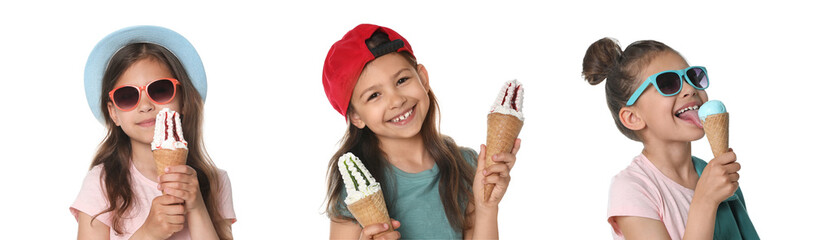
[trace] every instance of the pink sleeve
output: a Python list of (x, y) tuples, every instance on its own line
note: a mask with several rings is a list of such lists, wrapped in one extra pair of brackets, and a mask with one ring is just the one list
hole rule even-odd
[[(92, 217), (106, 209), (109, 205), (100, 178), (102, 169), (102, 165), (96, 165), (87, 173), (79, 193), (76, 199), (69, 209), (78, 222), (79, 212), (84, 213)], [(96, 219), (109, 226), (111, 225), (110, 217), (110, 213), (106, 213), (98, 216)]]
[(637, 174), (632, 174), (623, 171), (614, 178), (611, 184), (608, 207), (608, 221), (617, 235), (622, 236), (614, 217), (619, 216), (632, 216), (649, 218), (661, 221), (658, 205), (659, 200), (654, 193), (655, 189), (648, 182), (643, 175), (638, 177)]
[(231, 223), (236, 223), (236, 216), (233, 205), (232, 196), (231, 182), (226, 171), (219, 169), (220, 179), (220, 195), (219, 193), (220, 209), (221, 215), (226, 219), (231, 219)]

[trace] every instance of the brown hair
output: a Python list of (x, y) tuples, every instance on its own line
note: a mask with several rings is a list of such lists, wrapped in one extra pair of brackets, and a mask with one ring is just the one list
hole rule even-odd
[(229, 230), (220, 213), (220, 206), (217, 198), (220, 184), (217, 169), (205, 150), (202, 137), (203, 100), (195, 88), (179, 60), (169, 51), (161, 46), (149, 43), (136, 43), (125, 46), (112, 56), (109, 64), (102, 78), (102, 95), (99, 103), (103, 113), (108, 131), (93, 160), (91, 167), (101, 164), (103, 169), (100, 179), (103, 183), (109, 204), (108, 208), (92, 217), (97, 217), (103, 213), (112, 212), (112, 230), (118, 234), (122, 234), (123, 220), (134, 204), (133, 200), (134, 194), (130, 184), (131, 174), (130, 170), (132, 149), (130, 143), (130, 139), (123, 130), (113, 122), (108, 111), (107, 104), (111, 101), (107, 93), (113, 89), (119, 77), (135, 62), (145, 59), (152, 59), (167, 65), (173, 76), (181, 83), (179, 88), (183, 121), (183, 131), (188, 144), (187, 164), (197, 171), (200, 190), (208, 212), (217, 232), (221, 239), (230, 238)]
[(632, 43), (623, 51), (615, 39), (603, 38), (590, 45), (585, 54), (583, 61), (583, 77), (590, 85), (596, 85), (607, 79), (605, 89), (607, 105), (611, 112), (614, 120), (619, 131), (632, 140), (641, 141), (634, 131), (624, 126), (621, 122), (619, 115), (621, 108), (626, 106), (628, 100), (638, 86), (637, 76), (659, 53), (670, 52), (680, 54), (668, 46), (660, 42), (652, 40), (643, 40)]
[[(469, 209), (465, 212), (466, 205), (473, 196), (471, 188), (473, 181), (475, 169), (464, 159), (460, 149), (451, 137), (440, 134), (438, 127), (440, 120), (436, 120), (436, 115), (440, 116), (439, 106), (432, 90), (427, 89), (430, 102), (427, 116), (422, 124), (420, 134), (427, 150), (436, 162), (439, 172), (439, 191), (448, 221), (455, 230), (461, 232), (470, 228), (465, 218), (467, 213), (474, 211), (474, 209)], [(340, 198), (343, 188), (343, 181), (337, 165), (340, 157), (347, 152), (351, 152), (358, 157), (371, 173), (373, 177), (379, 180), (383, 189), (396, 185), (386, 183), (389, 179), (384, 175), (386, 170), (393, 167), (386, 159), (386, 154), (381, 150), (378, 138), (368, 127), (360, 129), (349, 123), (348, 128), (342, 140), (341, 146), (331, 159), (329, 163), (328, 175), (327, 204), (326, 211), (331, 219), (348, 219), (339, 213), (346, 208), (345, 203)], [(384, 32), (377, 32), (365, 42), (370, 49), (390, 40)], [(414, 57), (406, 52), (399, 52), (413, 67), (417, 69), (418, 65)], [(396, 199), (384, 197), (389, 209), (393, 208)], [(354, 110), (352, 106), (348, 106), (347, 117)]]

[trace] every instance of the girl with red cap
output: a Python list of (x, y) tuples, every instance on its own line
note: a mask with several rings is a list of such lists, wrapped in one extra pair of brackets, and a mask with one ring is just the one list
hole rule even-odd
[[(518, 138), (511, 153), (496, 154), (492, 159), (498, 164), (484, 169), (485, 156), (479, 155), (472, 149), (457, 146), (453, 139), (440, 133), (437, 126), (438, 104), (429, 84), (429, 79), (425, 66), (418, 64), (408, 41), (391, 29), (369, 24), (360, 24), (332, 46), (326, 58), (323, 71), (323, 83), (327, 97), (334, 108), (347, 119), (348, 128), (340, 148), (331, 159), (328, 173), (327, 212), (331, 220), (331, 238), (350, 238), (371, 239), (375, 234), (387, 232), (377, 237), (385, 239), (410, 238), (430, 239), (473, 238), (498, 238), (497, 224), (498, 204), (504, 195), (510, 180), (509, 173), (515, 162), (515, 156), (521, 143)], [(394, 219), (390, 223), (370, 225), (364, 228), (355, 223), (343, 200), (347, 194), (337, 166), (338, 158), (350, 151), (361, 160), (375, 179), (380, 180), (390, 217)], [(489, 200), (484, 200), (482, 188), (486, 184), (497, 184)], [(481, 153), (485, 153), (485, 146), (481, 145)], [(386, 232), (391, 227), (397, 231)]]

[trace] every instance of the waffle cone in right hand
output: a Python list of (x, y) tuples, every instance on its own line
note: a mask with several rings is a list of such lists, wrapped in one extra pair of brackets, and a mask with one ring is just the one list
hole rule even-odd
[(165, 173), (164, 170), (167, 166), (181, 165), (185, 165), (187, 157), (188, 151), (187, 149), (177, 148), (179, 149), (157, 149), (152, 151), (154, 159), (156, 165), (156, 169), (159, 177)]
[(728, 151), (729, 147), (729, 130), (728, 126), (729, 122), (729, 116), (728, 112), (724, 112), (726, 113), (721, 113), (707, 116), (704, 121), (703, 126), (704, 130), (711, 147), (714, 156), (717, 157), (722, 154)]
[[(488, 115), (487, 126), (488, 126), (486, 148), (486, 168), (495, 164), (492, 160), (492, 156), (497, 153), (510, 152), (514, 146), (515, 141), (523, 125), (523, 121), (514, 116), (500, 113), (492, 113)], [(486, 184), (484, 187), (484, 201), (489, 199), (494, 188), (494, 184)]]
[(390, 219), (381, 189), (373, 194), (365, 197), (347, 206), (349, 210), (356, 220), (364, 227), (373, 224), (379, 224), (384, 223), (388, 224), (389, 229), (388, 230), (375, 235), (374, 238), (388, 232), (393, 231), (393, 228), (390, 222)]

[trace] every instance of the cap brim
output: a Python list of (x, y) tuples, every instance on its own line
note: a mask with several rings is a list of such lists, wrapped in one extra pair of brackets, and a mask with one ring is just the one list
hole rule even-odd
[(97, 120), (104, 124), (105, 121), (103, 117), (100, 101), (101, 93), (102, 78), (112, 56), (118, 51), (129, 44), (136, 43), (151, 43), (159, 45), (165, 48), (175, 55), (182, 64), (192, 82), (204, 101), (206, 100), (207, 84), (207, 80), (202, 62), (196, 50), (188, 40), (179, 34), (169, 29), (156, 26), (133, 26), (119, 30), (108, 35), (104, 38), (95, 46), (87, 60), (84, 73), (84, 82), (86, 98), (90, 108)]

